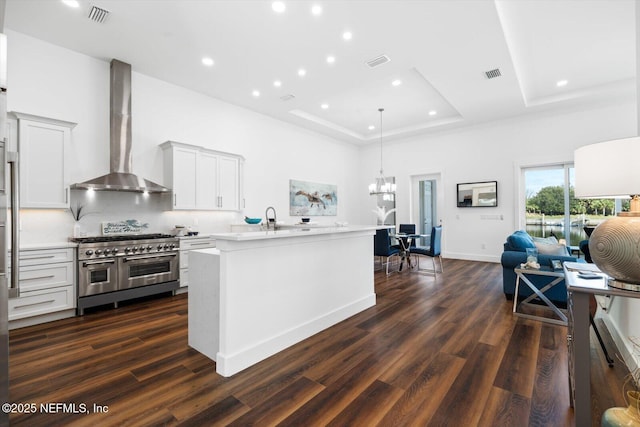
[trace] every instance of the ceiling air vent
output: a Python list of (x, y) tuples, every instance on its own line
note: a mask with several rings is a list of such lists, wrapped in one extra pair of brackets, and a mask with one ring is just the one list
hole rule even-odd
[(103, 23), (107, 18), (110, 12), (106, 10), (96, 6), (92, 6), (89, 12), (88, 18), (93, 21), (99, 23)]
[(390, 58), (385, 55), (381, 55), (368, 61), (366, 61), (366, 64), (371, 68), (373, 68), (388, 62), (390, 62)]
[(283, 101), (288, 101), (295, 98), (296, 97), (292, 94), (289, 94), (282, 96), (279, 98)]
[(497, 68), (489, 71), (486, 71), (485, 74), (487, 79), (491, 79), (499, 77), (502, 75), (500, 70)]

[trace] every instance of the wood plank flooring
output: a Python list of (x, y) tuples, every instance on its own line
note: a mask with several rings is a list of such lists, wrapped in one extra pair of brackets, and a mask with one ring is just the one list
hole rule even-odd
[[(12, 331), (10, 335), (10, 390), (12, 403), (35, 403), (36, 413), (12, 413), (10, 422), (15, 426), (251, 426), (573, 426), (573, 412), (569, 405), (567, 373), (566, 327), (514, 317), (502, 291), (502, 270), (499, 264), (445, 259), (445, 273), (436, 277), (413, 273), (387, 275), (376, 271), (377, 305), (254, 366), (226, 379), (215, 373), (215, 363), (187, 346), (187, 299), (185, 295), (143, 301), (121, 307), (97, 310), (84, 316)], [(593, 421), (596, 426), (604, 408), (623, 405), (621, 386), (626, 370), (620, 361), (613, 369), (607, 366), (594, 335), (592, 342)], [(50, 413), (42, 413), (41, 403), (68, 405), (47, 405)], [(614, 348), (603, 329), (611, 354)]]

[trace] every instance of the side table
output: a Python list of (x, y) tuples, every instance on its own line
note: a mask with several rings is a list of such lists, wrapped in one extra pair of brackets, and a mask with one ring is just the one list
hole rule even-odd
[[(575, 421), (575, 426), (586, 427), (591, 426), (591, 391), (590, 364), (589, 299), (591, 295), (603, 295), (618, 296), (628, 298), (640, 298), (640, 292), (619, 289), (608, 286), (607, 275), (599, 271), (595, 264), (589, 264), (566, 262), (564, 268), (568, 293), (569, 322), (567, 339), (568, 343), (568, 367), (570, 394), (570, 404), (574, 407)], [(587, 279), (580, 276), (582, 272), (599, 274), (598, 279)]]
[[(552, 270), (544, 267), (539, 269), (519, 268), (513, 269), (517, 276), (514, 296), (513, 309), (513, 313), (518, 316), (525, 318), (533, 319), (555, 324), (567, 325), (567, 316), (550, 300), (543, 293), (565, 280), (565, 273), (561, 270)], [(539, 298), (556, 314), (559, 319), (548, 318), (519, 312), (518, 307), (529, 302), (535, 298)], [(534, 293), (518, 303), (519, 287), (522, 280)], [(549, 278), (549, 282), (540, 289), (530, 281), (527, 276), (545, 276)]]

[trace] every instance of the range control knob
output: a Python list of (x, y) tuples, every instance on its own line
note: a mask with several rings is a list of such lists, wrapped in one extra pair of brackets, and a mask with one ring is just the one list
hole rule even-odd
[(111, 249), (113, 250), (111, 251), (113, 255), (117, 255), (115, 254), (120, 250), (116, 248), (113, 248), (115, 249)]
[(146, 248), (147, 251), (151, 251), (152, 247), (151, 245), (148, 245)]
[(134, 253), (138, 251), (138, 248), (134, 246), (132, 249), (132, 250)]
[(172, 244), (171, 242), (170, 247), (172, 250), (174, 249), (176, 245), (173, 243)]
[(105, 248), (107, 249), (104, 249), (104, 255), (106, 256), (110, 253), (110, 249), (109, 248)]
[(95, 255), (99, 256), (100, 255), (102, 254), (102, 250), (100, 249), (96, 249), (95, 251)]
[(131, 250), (131, 248), (129, 247), (127, 247), (124, 249), (125, 253), (129, 253)]
[(94, 253), (93, 250), (89, 250), (91, 249), (88, 250), (84, 253), (88, 256), (94, 255), (92, 254)]
[(163, 248), (162, 244), (158, 244), (157, 246), (157, 250), (159, 251), (162, 250), (162, 246)]

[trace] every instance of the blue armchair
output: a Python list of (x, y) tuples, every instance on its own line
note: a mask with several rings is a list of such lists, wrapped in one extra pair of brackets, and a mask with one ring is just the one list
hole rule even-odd
[[(527, 255), (526, 248), (536, 248), (533, 238), (525, 231), (519, 230), (510, 235), (504, 245), (504, 252), (502, 253), (501, 262), (503, 269), (503, 291), (508, 300), (512, 300), (515, 292), (516, 275), (514, 271), (515, 268), (526, 262)], [(538, 253), (538, 263), (542, 266), (546, 266), (551, 267), (551, 260), (558, 260), (562, 262), (584, 262), (584, 261), (570, 255), (567, 249), (562, 253), (550, 254)], [(555, 303), (562, 305), (566, 305), (567, 297), (566, 287), (563, 282), (544, 293), (546, 296)], [(533, 276), (529, 278), (537, 287), (541, 288), (548, 280), (544, 277), (539, 277)], [(519, 286), (519, 297), (526, 297), (534, 293), (526, 286)]]

